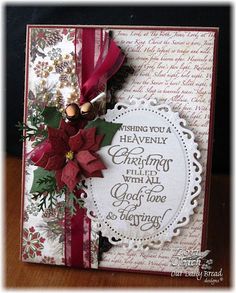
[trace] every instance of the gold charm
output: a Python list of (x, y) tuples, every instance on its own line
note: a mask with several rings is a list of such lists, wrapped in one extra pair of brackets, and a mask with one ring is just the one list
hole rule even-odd
[(85, 103), (81, 106), (80, 107), (80, 112), (83, 118), (85, 118), (87, 120), (93, 120), (95, 118), (96, 114), (96, 113), (95, 109), (94, 104), (90, 103), (91, 102), (87, 102)]
[(73, 121), (78, 119), (80, 114), (80, 110), (77, 104), (73, 103), (72, 103), (68, 105), (65, 110), (66, 116), (68, 120)]

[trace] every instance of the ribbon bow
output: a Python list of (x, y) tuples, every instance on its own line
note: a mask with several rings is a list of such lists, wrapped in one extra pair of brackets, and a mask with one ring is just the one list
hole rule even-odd
[[(110, 38), (108, 33), (105, 33), (104, 41), (101, 41), (100, 52), (98, 59), (94, 64), (95, 44), (96, 40), (95, 35), (95, 29), (83, 29), (82, 36), (82, 72), (81, 89), (80, 104), (90, 101), (101, 91), (104, 90), (105, 86), (107, 82), (119, 69), (124, 62), (125, 57), (120, 48), (116, 44), (113, 39)], [(102, 29), (101, 32), (102, 35)]]

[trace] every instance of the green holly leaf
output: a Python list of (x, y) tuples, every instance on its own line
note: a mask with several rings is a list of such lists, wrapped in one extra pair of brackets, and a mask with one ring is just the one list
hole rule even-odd
[(114, 136), (120, 127), (121, 127), (122, 123), (116, 123), (108, 122), (99, 118), (95, 120), (90, 122), (89, 122), (85, 128), (89, 128), (96, 127), (96, 133), (101, 135), (105, 135), (105, 136), (101, 144), (101, 147), (105, 146), (110, 145)]
[(51, 191), (51, 190), (56, 188), (56, 182), (54, 173), (50, 171), (48, 171), (40, 167), (39, 167), (35, 170), (34, 171), (34, 176), (32, 185), (30, 193), (40, 193), (40, 194), (46, 191)]
[(45, 107), (45, 108), (41, 114), (44, 118), (44, 120), (45, 124), (53, 128), (58, 128), (60, 123), (61, 117), (62, 119), (62, 114), (58, 111), (56, 107)]

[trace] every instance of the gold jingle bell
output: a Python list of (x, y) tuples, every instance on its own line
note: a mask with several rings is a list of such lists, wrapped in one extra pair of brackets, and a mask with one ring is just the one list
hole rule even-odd
[(89, 102), (88, 102), (84, 103), (84, 104), (80, 106), (80, 112), (81, 116), (87, 120), (93, 120), (95, 118), (96, 114), (95, 108), (93, 104)]
[(78, 119), (80, 115), (80, 109), (78, 105), (74, 103), (72, 103), (68, 105), (65, 110), (66, 116), (69, 121), (74, 121)]

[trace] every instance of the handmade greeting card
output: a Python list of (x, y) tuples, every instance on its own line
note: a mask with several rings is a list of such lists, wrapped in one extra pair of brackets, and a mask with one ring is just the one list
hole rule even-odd
[(217, 42), (218, 28), (94, 26), (55, 26), (29, 25), (27, 29), (25, 83), (25, 119), (18, 126), (22, 131), (23, 153), (21, 261), (61, 265), (83, 268), (136, 271), (166, 274), (193, 274), (200, 271), (206, 260), (209, 252), (206, 247), (207, 227), (207, 211), (211, 166)]

